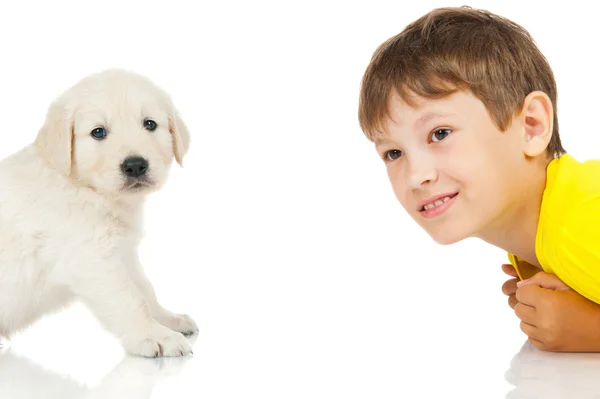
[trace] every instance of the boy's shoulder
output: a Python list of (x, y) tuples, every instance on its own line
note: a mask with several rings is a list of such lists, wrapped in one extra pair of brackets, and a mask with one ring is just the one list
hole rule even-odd
[(579, 161), (570, 155), (565, 154), (551, 161), (547, 168), (546, 185), (542, 199), (538, 225), (538, 230), (536, 242), (537, 252), (541, 251), (540, 245), (546, 247), (553, 247), (564, 244), (568, 240), (581, 240), (583, 235), (587, 233), (587, 228), (581, 227), (590, 223), (596, 223), (600, 229), (600, 160)]
[(551, 161), (547, 168), (546, 187), (543, 195), (542, 206), (542, 212), (546, 211), (551, 213), (555, 216), (561, 216), (566, 218), (585, 204), (595, 200), (600, 199), (600, 159), (588, 160), (583, 162), (579, 161), (570, 155), (566, 154)]
[(593, 301), (600, 303), (600, 270), (597, 266), (600, 262), (600, 248), (597, 243), (600, 231), (600, 160), (592, 160), (581, 162), (569, 155), (563, 155), (550, 163), (547, 169), (547, 183), (543, 198), (536, 240), (536, 254), (540, 263), (545, 271), (555, 274), (569, 286)]

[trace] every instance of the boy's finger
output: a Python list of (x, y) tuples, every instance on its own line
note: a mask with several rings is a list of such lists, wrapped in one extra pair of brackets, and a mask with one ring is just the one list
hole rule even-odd
[(518, 277), (517, 271), (515, 269), (512, 264), (503, 264), (502, 267), (502, 271), (506, 274), (512, 277)]
[(552, 290), (571, 290), (571, 288), (561, 281), (558, 277), (553, 274), (548, 273), (544, 272), (539, 272), (529, 279), (518, 282), (516, 286), (521, 287), (531, 284), (532, 285), (536, 285), (540, 287)]
[(528, 305), (518, 302), (514, 308), (514, 311), (517, 317), (523, 322), (527, 324), (535, 326), (536, 324), (536, 309)]
[(547, 347), (542, 341), (529, 337), (528, 342), (529, 340), (529, 343), (538, 349), (543, 351), (547, 351)]
[(502, 286), (502, 291), (504, 295), (512, 295), (516, 293), (518, 286), (517, 288), (517, 283), (519, 280), (518, 278), (514, 278), (506, 281)]
[(518, 288), (515, 295), (517, 300), (522, 303), (530, 306), (534, 307), (537, 302), (539, 295), (543, 289), (536, 285), (526, 285)]
[(517, 299), (515, 294), (509, 296), (508, 303), (513, 310), (517, 303), (519, 303)]
[(532, 325), (523, 322), (520, 323), (520, 328), (529, 338), (534, 340), (539, 341), (539, 333), (538, 328)]

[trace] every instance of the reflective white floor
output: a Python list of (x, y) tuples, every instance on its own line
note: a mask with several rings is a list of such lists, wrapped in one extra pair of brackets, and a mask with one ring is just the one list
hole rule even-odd
[(600, 397), (600, 354), (557, 354), (540, 352), (532, 346), (527, 344), (513, 357), (510, 367), (505, 376), (506, 380), (515, 387), (505, 398), (596, 398)]
[[(271, 339), (270, 334), (256, 331), (246, 334), (241, 330), (227, 334), (201, 332), (199, 336), (191, 337), (196, 355), (185, 358), (146, 359), (124, 355), (115, 341), (100, 329), (82, 307), (76, 306), (62, 314), (48, 318), (15, 339), (0, 351), (0, 399), (41, 398), (53, 399), (96, 398), (132, 399), (169, 398), (181, 395), (196, 398), (226, 398), (249, 397), (272, 398), (420, 398), (443, 397), (478, 398), (595, 398), (600, 396), (600, 354), (554, 354), (541, 352), (523, 341), (522, 336), (505, 331), (506, 342), (487, 348), (479, 347), (477, 338), (470, 346), (467, 337), (458, 340), (457, 345), (441, 349), (439, 344), (426, 344), (430, 334), (425, 334), (422, 341), (406, 342), (413, 334), (408, 332), (396, 342), (383, 330), (379, 339), (375, 336), (366, 337), (367, 329), (359, 327), (354, 331), (325, 331), (318, 340), (319, 326), (313, 326), (316, 334), (308, 334), (304, 343), (300, 341), (305, 332)], [(276, 322), (266, 324), (265, 328), (273, 328)], [(74, 327), (65, 331), (65, 324)]]

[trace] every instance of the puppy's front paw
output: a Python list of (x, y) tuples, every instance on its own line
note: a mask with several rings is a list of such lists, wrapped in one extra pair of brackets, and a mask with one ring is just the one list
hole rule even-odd
[(196, 324), (190, 316), (185, 314), (177, 314), (166, 312), (159, 317), (157, 317), (157, 321), (163, 325), (174, 331), (176, 331), (186, 335), (194, 334), (194, 333), (198, 332), (198, 328)]
[(191, 343), (180, 333), (173, 331), (157, 323), (149, 329), (135, 334), (129, 335), (123, 338), (123, 345), (125, 349), (129, 354), (147, 357), (162, 357), (185, 356), (192, 353)]

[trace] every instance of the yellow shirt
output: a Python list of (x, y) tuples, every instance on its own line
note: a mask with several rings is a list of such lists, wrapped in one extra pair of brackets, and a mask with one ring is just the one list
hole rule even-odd
[[(569, 155), (564, 155), (551, 161), (547, 169), (547, 181), (542, 200), (535, 245), (536, 255), (544, 271), (554, 274), (570, 287), (592, 301), (600, 304), (600, 160), (579, 162)], [(528, 278), (532, 272), (526, 269), (527, 264), (519, 268), (520, 259), (509, 253), (509, 259), (517, 271), (521, 279)]]

